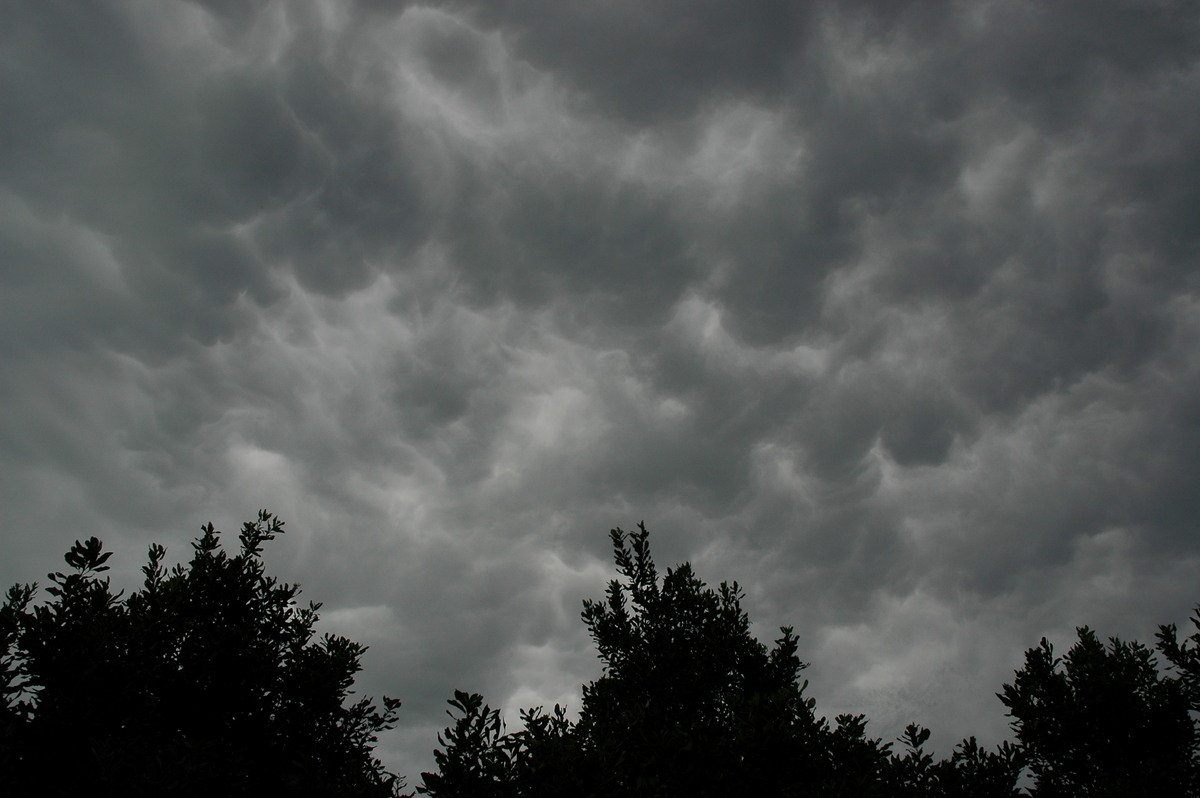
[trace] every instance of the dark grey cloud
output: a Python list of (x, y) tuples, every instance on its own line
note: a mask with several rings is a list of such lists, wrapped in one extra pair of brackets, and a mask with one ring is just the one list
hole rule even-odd
[(715, 0), (696, 2), (656, 2), (634, 9), (617, 4), (594, 4), (573, 8), (550, 2), (449, 2), (446, 8), (467, 10), (471, 19), (489, 29), (501, 29), (513, 42), (517, 54), (540, 69), (562, 76), (573, 87), (585, 93), (585, 105), (596, 113), (615, 116), (632, 125), (653, 125), (691, 114), (708, 104), (733, 97), (773, 100), (789, 90), (789, 77), (809, 35), (816, 8), (778, 0), (742, 7)]
[(609, 577), (606, 529), (647, 520), (662, 564), (691, 559), (704, 577), (741, 580), (761, 636), (795, 623), (823, 712), (866, 711), (884, 736), (916, 718), (934, 727), (942, 747), (967, 733), (997, 740), (1006, 729), (994, 692), (1040, 635), (1067, 637), (1077, 623), (1147, 639), (1156, 623), (1183, 619), (1195, 597), (1200, 311), (1197, 278), (1200, 153), (1200, 15), (1192, 3), (657, 3), (122, 2), (7, 4), (0, 64), (0, 483), (6, 582), (46, 573), (74, 538), (97, 533), (119, 552), (118, 579), (134, 580), (141, 546), (160, 539), (182, 558), (189, 534), (209, 518), (230, 530), (265, 504), (292, 529), (269, 553), (274, 568), (326, 604), (326, 624), (371, 645), (363, 689), (405, 699), (405, 726), (384, 744), (389, 762), (413, 776), (427, 764), (451, 689), (479, 689), (506, 707), (571, 700), (596, 667), (577, 610)]

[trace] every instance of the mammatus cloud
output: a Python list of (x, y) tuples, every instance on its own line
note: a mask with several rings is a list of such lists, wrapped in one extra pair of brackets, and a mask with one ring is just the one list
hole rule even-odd
[(277, 571), (326, 604), (325, 623), (369, 645), (363, 690), (405, 700), (404, 726), (383, 748), (389, 763), (414, 778), (428, 763), (444, 699), (458, 686), (510, 707), (569, 700), (597, 667), (578, 619), (579, 600), (599, 595), (609, 574), (606, 529), (647, 521), (661, 565), (691, 559), (703, 578), (740, 580), (761, 636), (796, 625), (821, 711), (865, 711), (885, 737), (919, 719), (945, 748), (966, 733), (996, 740), (1006, 729), (994, 692), (1042, 634), (1066, 638), (1077, 623), (1145, 640), (1156, 623), (1183, 619), (1194, 601), (1198, 368), (1197, 236), (1200, 112), (1197, 13), (1188, 2), (989, 3), (647, 4), (300, 2), (114, 2), (9, 7), (0, 52), (0, 399), (0, 461), (6, 582), (37, 577), (86, 529), (119, 552), (118, 578), (135, 579), (139, 547), (159, 539), (184, 558), (190, 532), (210, 518), (228, 530), (268, 505), (292, 531), (268, 553)]

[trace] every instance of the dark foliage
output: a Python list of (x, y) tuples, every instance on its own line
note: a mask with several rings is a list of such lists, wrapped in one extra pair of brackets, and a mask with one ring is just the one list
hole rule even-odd
[[(601, 601), (585, 601), (582, 616), (604, 665), (602, 677), (584, 687), (579, 717), (571, 721), (563, 708), (523, 710), (521, 730), (511, 732), (481, 696), (458, 691), (450, 702), (452, 724), (438, 737), (437, 772), (424, 774), (420, 792), (440, 798), (748, 796), (894, 798), (1135, 797), (1195, 798), (1200, 792), (1200, 610), (1192, 620), (1196, 631), (1181, 642), (1174, 626), (1160, 627), (1157, 654), (1137, 642), (1102, 641), (1086, 626), (1062, 658), (1043, 640), (999, 696), (1011, 715), (1016, 741), (988, 751), (969, 738), (942, 760), (925, 751), (930, 731), (911, 724), (895, 746), (867, 736), (864, 716), (841, 715), (832, 723), (814, 713), (794, 632), (786, 626), (770, 648), (753, 637), (737, 583), (708, 588), (686, 564), (659, 574), (651, 556), (646, 528), (611, 532), (617, 574)], [(297, 588), (264, 575), (262, 544), (282, 532), (282, 523), (265, 511), (243, 528), (238, 554), (227, 554), (210, 524), (194, 543), (191, 563), (165, 570), (163, 547), (151, 546), (143, 586), (125, 599), (101, 576), (110, 557), (96, 538), (77, 542), (65, 556), (72, 572), (50, 574), (49, 602), (35, 605), (36, 585), (13, 586), (0, 610), (0, 795), (239, 796), (395, 796), (402, 786), (372, 755), (377, 733), (393, 724), (400, 703), (384, 697), (382, 711), (368, 699), (347, 702), (364, 647), (337, 636), (313, 640), (319, 605), (298, 606)]]
[(922, 749), (930, 733), (912, 725), (903, 741), (909, 746), (903, 756), (867, 734), (862, 716), (840, 716), (833, 725), (814, 714), (814, 700), (806, 697), (796, 635), (787, 627), (769, 649), (753, 637), (737, 583), (709, 589), (686, 564), (660, 575), (650, 555), (647, 530), (641, 524), (636, 532), (612, 531), (614, 557), (621, 579), (610, 583), (605, 601), (585, 601), (582, 615), (604, 664), (603, 677), (584, 687), (580, 718), (572, 723), (559, 706), (552, 713), (524, 710), (522, 731), (507, 733), (497, 711), (488, 707), (480, 696), (457, 692), (451, 702), (453, 725), (439, 736), (438, 773), (424, 773), (421, 792), (440, 798), (475, 796), (824, 796), (963, 796), (1013, 796), (1021, 765), (1019, 753), (1010, 745), (990, 753), (969, 739), (948, 760), (936, 761)]
[(262, 545), (284, 531), (282, 522), (263, 510), (256, 521), (244, 524), (238, 554), (228, 555), (210, 523), (194, 543), (191, 563), (164, 569), (164, 548), (151, 545), (143, 586), (126, 598), (111, 591), (100, 540), (77, 541), (65, 558), (72, 572), (50, 574), (49, 603), (33, 605), (36, 586), (13, 586), (0, 610), (0, 692), (0, 792), (6, 795), (171, 796), (396, 796), (401, 784), (371, 754), (378, 732), (392, 727), (400, 702), (384, 697), (381, 710), (368, 699), (346, 703), (365, 647), (333, 634), (313, 641), (319, 605), (297, 606), (298, 588), (264, 575)]
[[(1152, 652), (1140, 643), (1125, 643), (1113, 637), (1105, 646), (1089, 628), (1078, 628), (1078, 639), (1066, 655), (1058, 659), (1046, 639), (1026, 653), (1025, 666), (999, 695), (1013, 718), (1013, 728), (1024, 751), (1035, 783), (1033, 794), (1047, 798), (1078, 797), (1194, 796), (1200, 786), (1197, 756), (1197, 735), (1185, 682), (1160, 675)], [(1164, 646), (1164, 653), (1185, 668), (1194, 656), (1194, 649)], [(1160, 640), (1174, 642), (1174, 628), (1160, 630)]]
[(1178, 632), (1174, 624), (1161, 626), (1157, 636), (1159, 642), (1157, 647), (1169, 664), (1169, 670), (1174, 674), (1183, 691), (1192, 712), (1200, 712), (1200, 605), (1196, 609), (1190, 621), (1196, 630), (1181, 643), (1178, 639)]

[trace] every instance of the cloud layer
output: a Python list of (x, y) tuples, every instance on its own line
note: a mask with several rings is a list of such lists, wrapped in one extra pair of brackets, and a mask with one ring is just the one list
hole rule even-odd
[(577, 611), (609, 578), (606, 530), (646, 520), (661, 564), (690, 559), (707, 579), (739, 579), (762, 638), (784, 623), (798, 627), (820, 711), (865, 710), (885, 737), (915, 718), (932, 726), (943, 749), (965, 733), (998, 740), (1007, 727), (994, 692), (1042, 634), (1064, 642), (1079, 623), (1142, 639), (1198, 602), (1200, 442), (1200, 9), (1190, 2), (761, 3), (705, 2), (610, 3), (282, 0), (260, 3), (107, 1), (10, 5), (0, 50), (0, 496), (6, 584), (44, 574), (75, 538), (98, 533), (122, 561), (117, 578), (135, 579), (141, 546), (158, 539), (183, 558), (189, 536), (209, 518), (230, 530), (265, 505), (287, 519), (291, 532), (268, 553), (276, 570), (326, 605), (325, 624), (371, 646), (362, 688), (405, 700), (405, 724), (384, 746), (388, 762), (414, 779), (425, 766), (451, 689), (484, 690), (494, 705), (569, 702), (598, 669)]

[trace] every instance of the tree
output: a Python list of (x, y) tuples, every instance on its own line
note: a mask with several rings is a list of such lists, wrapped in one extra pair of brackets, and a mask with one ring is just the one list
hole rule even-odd
[(439, 796), (504, 796), (518, 794), (515, 785), (518, 779), (516, 769), (525, 749), (522, 736), (507, 734), (499, 712), (484, 703), (482, 696), (455, 690), (455, 697), (448, 702), (457, 712), (449, 713), (455, 722), (437, 737), (440, 745), (447, 746), (445, 750), (434, 750), (438, 773), (424, 773), (424, 786), (418, 789), (423, 793)]
[(475, 796), (725, 796), (875, 796), (1012, 797), (1021, 765), (1012, 748), (987, 753), (972, 740), (963, 743), (950, 761), (936, 762), (921, 750), (929, 732), (910, 726), (907, 756), (893, 755), (890, 745), (867, 737), (864, 717), (843, 715), (832, 724), (814, 714), (814, 699), (806, 697), (797, 638), (788, 626), (770, 649), (753, 637), (737, 583), (708, 588), (686, 563), (660, 576), (651, 556), (647, 530), (641, 523), (636, 531), (611, 530), (614, 558), (621, 579), (611, 581), (604, 601), (585, 601), (582, 616), (604, 664), (603, 676), (584, 687), (580, 717), (572, 724), (559, 706), (550, 715), (538, 709), (522, 711), (523, 730), (510, 733), (480, 696), (457, 692), (451, 703), (454, 723), (439, 739), (438, 772), (423, 774), (421, 792), (440, 798)]
[[(576, 730), (581, 746), (592, 753), (597, 777), (605, 778), (611, 794), (653, 794), (667, 791), (699, 795), (711, 790), (721, 795), (764, 772), (773, 749), (793, 736), (815, 734), (817, 726), (798, 676), (806, 666), (797, 656), (797, 639), (786, 627), (771, 652), (750, 634), (749, 618), (739, 605), (742, 595), (736, 583), (709, 590), (686, 563), (668, 571), (661, 580), (651, 556), (646, 528), (642, 526), (628, 536), (619, 528), (611, 533), (617, 570), (624, 580), (609, 583), (606, 602), (585, 601), (582, 616), (605, 664), (604, 676), (584, 688), (582, 710)], [(792, 761), (796, 769), (814, 769), (820, 763)]]
[[(1005, 684), (999, 696), (1014, 718), (1012, 725), (1036, 783), (1031, 793), (1042, 798), (1069, 796), (1075, 798), (1156, 796), (1194, 796), (1200, 793), (1196, 726), (1189, 710), (1195, 708), (1195, 698), (1184, 681), (1160, 674), (1153, 653), (1140, 643), (1110, 638), (1106, 646), (1087, 626), (1077, 629), (1078, 639), (1065, 656), (1058, 658), (1047, 639), (1026, 652), (1025, 663), (1011, 684)], [(1174, 627), (1163, 627), (1159, 634), (1162, 649), (1170, 661), (1188, 673), (1195, 660), (1195, 647), (1176, 645)]]
[(1160, 626), (1157, 636), (1159, 642), (1157, 647), (1169, 663), (1168, 670), (1174, 674), (1184, 692), (1191, 711), (1200, 713), (1200, 606), (1197, 606), (1190, 621), (1196, 631), (1190, 634), (1181, 644), (1178, 639), (1178, 632), (1174, 624)]
[(0, 780), (6, 794), (163, 796), (258, 795), (301, 796), (396, 796), (402, 784), (371, 755), (378, 733), (394, 724), (400, 702), (385, 696), (381, 710), (369, 699), (346, 702), (365, 647), (329, 633), (313, 641), (320, 604), (297, 605), (298, 587), (267, 576), (260, 556), (263, 544), (283, 532), (283, 522), (263, 510), (242, 528), (238, 554), (226, 553), (211, 523), (194, 542), (191, 563), (164, 569), (165, 548), (151, 545), (142, 587), (126, 597), (112, 592), (108, 578), (100, 578), (110, 557), (97, 538), (75, 543), (65, 557), (71, 572), (50, 574), (49, 602), (34, 606), (35, 585), (13, 586), (0, 609), (0, 692), (2, 696)]

